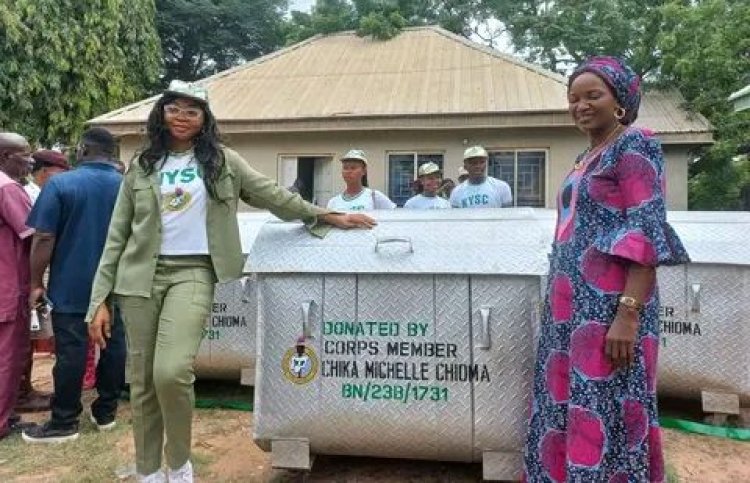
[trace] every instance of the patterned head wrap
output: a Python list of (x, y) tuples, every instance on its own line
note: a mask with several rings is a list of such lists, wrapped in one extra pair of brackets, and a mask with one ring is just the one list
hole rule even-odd
[(598, 76), (610, 87), (621, 107), (625, 109), (625, 116), (619, 121), (625, 125), (632, 124), (637, 117), (641, 97), (640, 88), (640, 77), (625, 62), (618, 58), (609, 56), (596, 56), (588, 59), (578, 66), (570, 77), (568, 87), (582, 73), (589, 72)]

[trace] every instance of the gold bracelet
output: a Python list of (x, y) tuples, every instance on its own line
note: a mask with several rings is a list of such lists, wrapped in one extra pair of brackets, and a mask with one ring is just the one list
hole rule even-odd
[(635, 298), (628, 296), (623, 295), (618, 298), (618, 305), (630, 311), (635, 312), (640, 312), (644, 307), (642, 303), (638, 302)]

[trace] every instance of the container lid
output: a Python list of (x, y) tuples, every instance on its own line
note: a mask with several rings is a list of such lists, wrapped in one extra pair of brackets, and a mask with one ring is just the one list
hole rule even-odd
[(692, 263), (703, 263), (737, 265), (750, 265), (750, 212), (698, 212), (677, 211), (668, 213), (668, 220), (679, 236), (686, 248)]
[[(553, 238), (556, 212), (550, 209), (507, 208), (475, 210), (399, 210), (374, 212), (378, 225), (372, 230), (332, 230), (326, 238), (319, 239), (309, 235), (301, 223), (284, 223), (267, 213), (243, 213), (239, 215), (243, 252), (249, 254), (244, 272), (266, 273), (398, 273), (544, 275), (548, 269), (548, 256)], [(668, 212), (668, 219), (685, 245), (693, 263), (705, 263), (735, 265), (750, 265), (750, 212)]]
[(405, 210), (379, 211), (373, 214), (379, 223), (373, 230), (333, 230), (322, 240), (309, 235), (301, 224), (270, 221), (265, 224), (252, 247), (245, 268), (245, 272), (266, 273), (401, 273), (543, 275), (547, 269), (547, 256), (550, 240), (549, 232), (555, 218), (541, 219), (537, 210), (525, 208), (507, 209), (459, 210)]
[(268, 220), (277, 219), (268, 212), (259, 212), (243, 212), (237, 214), (241, 245), (243, 254), (247, 255), (250, 251), (262, 227)]

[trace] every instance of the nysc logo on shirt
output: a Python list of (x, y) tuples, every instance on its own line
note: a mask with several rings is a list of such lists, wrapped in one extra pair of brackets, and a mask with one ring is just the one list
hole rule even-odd
[(174, 192), (164, 195), (162, 203), (164, 211), (175, 212), (181, 211), (189, 206), (192, 196), (181, 188), (177, 187)]
[[(164, 211), (173, 212), (178, 212), (183, 210), (189, 206), (192, 198), (190, 193), (177, 186), (173, 193), (163, 195), (162, 203)], [(201, 176), (198, 168), (190, 167), (181, 170), (163, 171), (160, 174), (160, 180), (162, 185), (174, 185), (178, 183), (190, 183)]]

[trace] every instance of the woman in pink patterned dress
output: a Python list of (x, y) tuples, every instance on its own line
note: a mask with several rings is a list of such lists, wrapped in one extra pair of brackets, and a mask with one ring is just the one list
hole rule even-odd
[(664, 481), (664, 468), (655, 389), (655, 378), (659, 337), (658, 314), (659, 305), (655, 267), (686, 263), (689, 257), (666, 219), (664, 196), (664, 162), (660, 143), (644, 130), (632, 127), (640, 102), (640, 80), (636, 74), (618, 58), (594, 57), (577, 68), (568, 81), (569, 111), (578, 128), (588, 136), (590, 147), (579, 156), (561, 188), (558, 199), (558, 217), (548, 282), (548, 292), (537, 354), (523, 478), (529, 482), (583, 482), (636, 483)]

